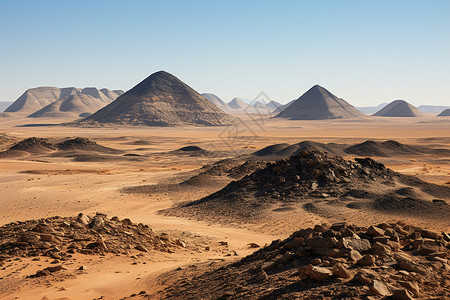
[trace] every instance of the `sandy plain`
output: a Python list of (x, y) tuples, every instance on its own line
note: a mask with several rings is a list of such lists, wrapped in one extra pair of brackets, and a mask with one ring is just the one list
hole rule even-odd
[[(184, 201), (193, 201), (218, 190), (222, 186), (211, 186), (200, 189), (146, 195), (123, 193), (122, 188), (139, 185), (176, 183), (188, 177), (196, 169), (224, 158), (245, 154), (275, 143), (296, 143), (306, 140), (351, 144), (371, 140), (395, 140), (405, 144), (450, 149), (450, 117), (427, 116), (418, 118), (370, 118), (359, 120), (295, 121), (270, 119), (266, 117), (241, 116), (245, 122), (235, 127), (187, 127), (183, 128), (131, 127), (83, 128), (64, 126), (23, 126), (38, 123), (34, 119), (6, 117), (0, 118), (0, 133), (8, 139), (0, 147), (4, 151), (15, 142), (30, 137), (39, 137), (57, 141), (70, 137), (86, 137), (104, 146), (125, 151), (116, 157), (100, 161), (77, 162), (68, 157), (60, 157), (43, 154), (0, 159), (0, 226), (12, 222), (56, 216), (74, 216), (81, 212), (88, 214), (98, 212), (147, 224), (156, 232), (168, 232), (182, 236), (198, 250), (184, 249), (171, 254), (152, 251), (136, 259), (128, 257), (108, 255), (104, 257), (79, 255), (67, 266), (67, 276), (38, 279), (25, 278), (48, 265), (48, 261), (33, 261), (29, 258), (21, 259), (0, 270), (0, 299), (100, 299), (118, 299), (145, 291), (151, 295), (164, 288), (158, 277), (165, 272), (194, 263), (209, 261), (214, 262), (235, 260), (253, 252), (247, 243), (256, 243), (262, 246), (277, 238), (285, 238), (295, 229), (326, 222), (348, 221), (359, 224), (398, 220), (411, 221), (425, 228), (450, 231), (450, 220), (408, 219), (404, 216), (370, 215), (357, 211), (351, 216), (321, 216), (305, 211), (294, 216), (284, 215), (268, 224), (227, 224), (164, 216), (157, 212)], [(396, 171), (417, 176), (427, 182), (450, 185), (450, 157), (429, 155), (373, 158)], [(190, 144), (215, 152), (214, 156), (194, 157), (169, 152)], [(40, 124), (53, 124), (65, 121), (40, 119)], [(80, 265), (88, 266), (84, 272), (76, 271)], [(140, 154), (124, 159), (122, 154)], [(220, 246), (218, 241), (226, 241), (229, 246)], [(211, 251), (203, 250), (207, 245)]]

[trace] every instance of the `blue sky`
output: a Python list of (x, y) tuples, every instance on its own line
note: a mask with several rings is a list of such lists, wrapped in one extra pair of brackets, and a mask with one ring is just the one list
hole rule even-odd
[(40, 86), (93, 86), (127, 90), (155, 71), (165, 70), (177, 76), (199, 92), (211, 92), (228, 101), (237, 96), (251, 99), (263, 91), (273, 99), (282, 102), (297, 98), (314, 84), (320, 84), (335, 94), (358, 106), (374, 105), (396, 99), (404, 99), (416, 105), (423, 104), (450, 105), (450, 1), (311, 1), (132, 1), (82, 1), (46, 1), (0, 0), (0, 101), (14, 101), (26, 88)]

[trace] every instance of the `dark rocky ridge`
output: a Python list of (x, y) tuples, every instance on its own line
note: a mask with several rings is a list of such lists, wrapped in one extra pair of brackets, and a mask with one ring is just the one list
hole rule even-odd
[[(369, 158), (357, 158), (353, 161), (349, 161), (337, 156), (329, 156), (324, 153), (303, 151), (298, 155), (273, 163), (248, 175), (237, 181), (233, 181), (219, 191), (196, 201), (164, 211), (170, 214), (193, 215), (208, 218), (209, 214), (213, 213), (229, 220), (249, 220), (249, 218), (256, 218), (273, 205), (279, 203), (303, 203), (306, 209), (314, 212), (312, 200), (327, 198), (331, 199), (352, 198), (355, 203), (370, 209), (392, 213), (421, 215), (431, 217), (450, 215), (450, 206), (445, 204), (439, 205), (429, 200), (438, 197), (444, 202), (450, 199), (450, 187), (427, 183), (415, 177), (403, 175), (386, 168), (384, 165)], [(407, 196), (394, 192), (403, 187), (413, 187), (421, 191), (420, 196), (414, 197)]]

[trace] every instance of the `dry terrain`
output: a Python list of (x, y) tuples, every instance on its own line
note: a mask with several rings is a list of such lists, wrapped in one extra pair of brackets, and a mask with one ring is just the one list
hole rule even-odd
[[(242, 265), (249, 270), (257, 264), (252, 260), (237, 261), (277, 239), (285, 240), (298, 229), (345, 221), (354, 225), (353, 229), (365, 235), (362, 228), (381, 223), (392, 224), (399, 222), (438, 232), (450, 232), (450, 217), (448, 213), (450, 178), (450, 118), (426, 115), (415, 118), (372, 118), (338, 120), (300, 121), (239, 116), (245, 122), (228, 127), (120, 127), (88, 128), (50, 125), (71, 120), (42, 118), (36, 119), (0, 116), (0, 218), (1, 234), (0, 253), (0, 299), (59, 299), (184, 298), (174, 288), (189, 280), (197, 292), (207, 294), (204, 283), (194, 279), (198, 276), (210, 280), (218, 290), (223, 282), (207, 272), (235, 262), (230, 269), (220, 270), (222, 275)], [(403, 196), (425, 201), (417, 212), (410, 206), (410, 213), (389, 209), (375, 210), (359, 204), (357, 196), (342, 204), (339, 197), (324, 191), (319, 195), (304, 196), (308, 203), (275, 202), (257, 218), (240, 219), (226, 218), (209, 208), (197, 214), (194, 210), (173, 213), (173, 209), (208, 196), (266, 166), (273, 158), (264, 158), (257, 164), (253, 152), (274, 144), (297, 144), (303, 141), (334, 145), (344, 160), (368, 156), (401, 175), (412, 175), (428, 183), (442, 186), (441, 192), (424, 193), (419, 187), (402, 183), (395, 187), (397, 191), (405, 187)], [(393, 140), (409, 147), (409, 153), (388, 150), (374, 153), (342, 152), (342, 149), (368, 141), (383, 142)], [(32, 251), (27, 247), (33, 242), (24, 239), (23, 234), (43, 237), (38, 226), (51, 226), (53, 237), (44, 237), (50, 241)], [(139, 230), (147, 225), (148, 229), (144, 250), (138, 245), (143, 237)], [(32, 137), (38, 138), (9, 150), (14, 144)], [(88, 219), (84, 225), (75, 219), (80, 212)], [(294, 275), (283, 269), (294, 285), (299, 274)], [(90, 239), (77, 241), (76, 234), (88, 234)], [(66, 253), (71, 242), (76, 244), (69, 256), (56, 253)], [(282, 284), (271, 282), (274, 296)], [(378, 195), (384, 192), (383, 185), (377, 180)], [(105, 216), (101, 225), (95, 223), (96, 216)], [(69, 145), (63, 143), (77, 137), (83, 138)], [(164, 247), (155, 246), (163, 235)], [(64, 268), (60, 270), (43, 269), (60, 266)], [(247, 279), (233, 278), (241, 284)], [(95, 250), (99, 242), (103, 251)], [(129, 233), (140, 238), (127, 238)], [(258, 264), (262, 255), (256, 254)], [(366, 150), (358, 145), (357, 151)]]

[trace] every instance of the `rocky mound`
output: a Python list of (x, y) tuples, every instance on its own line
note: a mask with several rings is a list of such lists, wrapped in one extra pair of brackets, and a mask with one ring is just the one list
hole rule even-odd
[(420, 111), (415, 107), (407, 102), (403, 100), (395, 100), (384, 107), (373, 115), (374, 116), (389, 117), (417, 117), (422, 115)]
[(402, 144), (396, 141), (390, 140), (383, 142), (379, 142), (368, 140), (364, 142), (359, 144), (353, 145), (344, 149), (345, 153), (352, 154), (362, 156), (372, 156), (387, 157), (399, 155), (415, 155), (431, 151), (431, 149), (424, 148), (418, 147)]
[(22, 256), (47, 256), (57, 260), (65, 261), (70, 259), (72, 253), (78, 253), (96, 255), (103, 255), (107, 253), (124, 254), (130, 254), (134, 252), (147, 252), (155, 250), (171, 253), (180, 247), (186, 247), (185, 243), (178, 239), (173, 239), (166, 234), (157, 235), (149, 226), (141, 223), (135, 224), (128, 219), (121, 220), (117, 217), (109, 218), (104, 214), (89, 216), (81, 213), (76, 217), (57, 217), (19, 222), (14, 222), (0, 227), (0, 266), (9, 258)]
[(251, 155), (269, 160), (273, 160), (286, 159), (303, 151), (319, 151), (335, 155), (338, 155), (343, 153), (339, 146), (336, 144), (329, 143), (329, 144), (320, 143), (312, 141), (303, 141), (296, 144), (279, 144), (271, 145), (255, 152)]
[(164, 71), (160, 71), (151, 75), (140, 83), (108, 105), (98, 111), (94, 114), (78, 122), (71, 124), (79, 126), (95, 125), (99, 123), (107, 123), (125, 125), (171, 126), (183, 126), (187, 125), (202, 126), (213, 126), (234, 124), (238, 120), (234, 117), (227, 114), (218, 108), (176, 77)]
[[(234, 220), (241, 221), (256, 218), (276, 204), (289, 203), (303, 204), (306, 209), (314, 212), (315, 199), (339, 200), (343, 198), (351, 199), (370, 210), (382, 211), (392, 213), (417, 215), (431, 217), (444, 216), (450, 213), (450, 205), (438, 205), (430, 200), (438, 198), (444, 202), (450, 199), (450, 187), (426, 183), (415, 177), (403, 175), (386, 168), (384, 165), (369, 158), (357, 158), (353, 161), (348, 161), (338, 156), (333, 157), (320, 152), (313, 152), (303, 151), (298, 155), (273, 163), (248, 175), (237, 181), (233, 181), (219, 191), (196, 201), (173, 208), (165, 211), (166, 213), (185, 216), (187, 214), (195, 215), (199, 218), (209, 218), (212, 213), (220, 216), (225, 220)], [(401, 187), (413, 187), (421, 191), (414, 197), (406, 196), (395, 192)]]
[(9, 150), (14, 151), (21, 151), (33, 153), (46, 152), (46, 151), (55, 150), (55, 149), (54, 145), (44, 138), (31, 137), (23, 140), (13, 145)]
[(181, 148), (180, 148), (171, 152), (172, 154), (179, 155), (184, 155), (182, 154), (193, 156), (206, 156), (211, 155), (214, 153), (197, 146), (186, 146)]
[[(100, 145), (95, 142), (83, 137), (77, 137), (72, 139), (68, 139), (58, 143), (52, 143), (47, 140), (49, 139), (32, 137), (21, 141), (15, 144), (7, 150), (0, 153), (0, 157), (4, 158), (6, 157), (25, 156), (30, 153), (35, 154), (43, 153), (56, 150), (58, 150), (51, 155), (56, 156), (60, 156), (77, 157), (85, 155), (85, 152), (95, 152), (113, 154), (123, 153), (122, 151)], [(81, 151), (81, 154), (76, 154)]]
[(318, 85), (315, 85), (294, 102), (288, 106), (275, 117), (292, 119), (293, 120), (308, 120), (331, 119), (354, 118), (365, 116), (344, 100), (337, 97), (324, 88)]
[(442, 111), (438, 116), (450, 116), (450, 109), (445, 109), (447, 110)]
[(170, 287), (158, 295), (160, 299), (349, 299), (379, 299), (387, 297), (391, 299), (446, 299), (450, 297), (450, 283), (448, 279), (450, 268), (448, 261), (450, 254), (450, 237), (448, 233), (434, 232), (402, 223), (380, 224), (376, 226), (362, 227), (338, 223), (330, 226), (325, 224), (296, 231), (286, 240), (274, 240), (270, 245), (259, 250), (237, 262), (198, 275), (198, 268), (186, 269), (182, 275), (177, 271), (178, 282), (173, 279), (173, 272), (160, 277)]
[(74, 150), (93, 151), (105, 153), (121, 153), (122, 151), (107, 147), (97, 144), (97, 143), (86, 138), (80, 137), (76, 137), (76, 138), (63, 141), (59, 143), (55, 144), (55, 146), (57, 149), (65, 151)]

